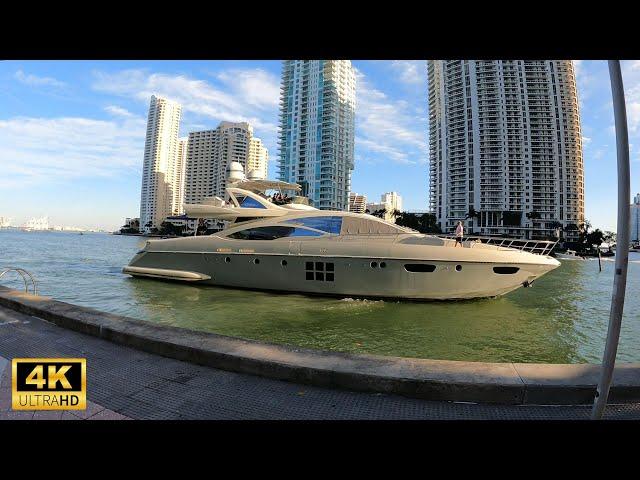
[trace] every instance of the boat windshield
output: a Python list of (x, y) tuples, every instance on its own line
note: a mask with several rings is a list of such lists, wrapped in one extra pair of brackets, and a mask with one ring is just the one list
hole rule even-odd
[(243, 208), (260, 208), (264, 209), (267, 208), (255, 199), (249, 196), (245, 196), (237, 195), (236, 198), (240, 207)]
[(322, 216), (318, 217), (306, 217), (287, 220), (286, 223), (301, 225), (333, 234), (340, 234), (342, 225), (342, 217), (338, 216)]

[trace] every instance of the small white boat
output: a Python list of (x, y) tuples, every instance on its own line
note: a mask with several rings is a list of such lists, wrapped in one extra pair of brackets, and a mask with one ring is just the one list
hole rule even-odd
[(576, 251), (568, 249), (566, 252), (562, 253), (557, 253), (555, 254), (556, 258), (563, 260), (586, 260), (586, 258), (577, 254)]

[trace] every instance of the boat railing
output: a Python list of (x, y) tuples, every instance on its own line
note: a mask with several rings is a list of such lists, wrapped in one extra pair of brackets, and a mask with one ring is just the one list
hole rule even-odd
[[(490, 244), (500, 247), (516, 249), (531, 253), (545, 256), (550, 254), (555, 247), (558, 241), (531, 239), (520, 239), (501, 237), (478, 236), (472, 235), (470, 236), (463, 236), (462, 241), (471, 242), (471, 246), (475, 242)], [(455, 240), (455, 235), (449, 234), (437, 234), (437, 237)]]
[(37, 288), (37, 283), (33, 275), (24, 269), (17, 267), (2, 267), (0, 270), (0, 279), (7, 273), (12, 271), (18, 273), (22, 277), (24, 284), (26, 293), (29, 293), (29, 281), (30, 281), (33, 293), (33, 295), (38, 295)]

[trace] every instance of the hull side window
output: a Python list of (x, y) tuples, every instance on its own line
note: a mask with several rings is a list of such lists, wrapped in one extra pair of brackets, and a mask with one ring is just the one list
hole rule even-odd
[(520, 268), (516, 267), (493, 267), (493, 271), (497, 274), (514, 274), (518, 272)]
[(436, 267), (435, 265), (427, 264), (405, 264), (404, 267), (406, 271), (411, 272), (418, 273), (431, 272), (435, 271)]

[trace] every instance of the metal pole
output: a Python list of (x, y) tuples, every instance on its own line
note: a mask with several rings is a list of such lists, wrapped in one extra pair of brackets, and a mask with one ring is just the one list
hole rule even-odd
[(599, 272), (603, 271), (602, 270), (601, 257), (601, 252), (599, 246), (598, 247), (598, 254)]
[(630, 171), (628, 134), (624, 93), (620, 62), (613, 60), (608, 61), (612, 92), (615, 122), (617, 158), (618, 186), (618, 202), (617, 233), (620, 247), (616, 252), (613, 290), (606, 344), (603, 359), (601, 376), (597, 389), (591, 419), (600, 419), (606, 406), (613, 375), (619, 339), (624, 303), (627, 275), (630, 234)]

